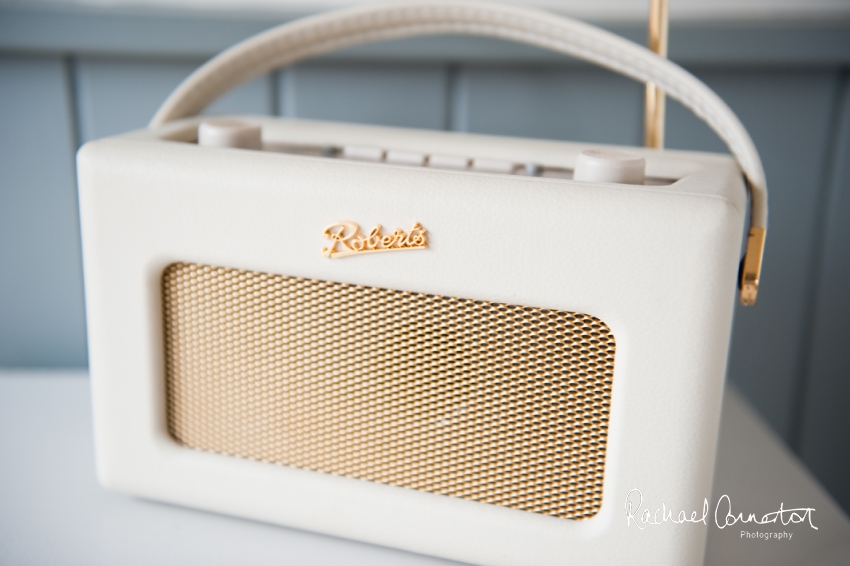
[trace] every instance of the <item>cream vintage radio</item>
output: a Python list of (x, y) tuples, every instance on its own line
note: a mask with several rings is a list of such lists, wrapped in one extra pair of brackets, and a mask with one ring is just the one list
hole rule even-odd
[[(229, 49), (196, 71), (167, 99), (148, 129), (85, 144), (78, 155), (79, 181), (98, 474), (104, 487), (126, 493), (473, 563), (491, 565), (700, 564), (708, 529), (701, 523), (642, 529), (627, 518), (629, 491), (640, 488), (648, 506), (701, 510), (710, 489), (735, 294), (746, 304), (755, 302), (766, 221), (764, 172), (750, 137), (722, 99), (686, 71), (639, 45), (573, 20), (519, 7), (475, 3), (419, 2), (362, 7), (310, 17), (270, 30)], [(244, 116), (202, 120), (197, 113), (229, 88), (269, 70), (336, 49), (372, 41), (432, 34), (474, 34), (523, 42), (583, 59), (660, 88), (699, 115), (726, 141), (733, 156)]]

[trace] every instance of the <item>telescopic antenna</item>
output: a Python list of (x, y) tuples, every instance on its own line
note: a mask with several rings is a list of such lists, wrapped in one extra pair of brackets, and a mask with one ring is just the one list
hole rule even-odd
[[(665, 92), (653, 83), (647, 83), (645, 95), (645, 113), (644, 146), (651, 148), (664, 148), (665, 112)], [(669, 20), (668, 15), (668, 0), (651, 0), (649, 24), (649, 48), (654, 52), (663, 57), (667, 57)]]

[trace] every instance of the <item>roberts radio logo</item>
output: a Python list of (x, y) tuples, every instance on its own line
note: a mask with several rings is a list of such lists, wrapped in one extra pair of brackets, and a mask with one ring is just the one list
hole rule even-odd
[(322, 256), (329, 258), (344, 257), (364, 253), (423, 249), (428, 247), (427, 232), (418, 222), (407, 232), (397, 229), (388, 234), (384, 234), (380, 224), (375, 226), (365, 236), (360, 230), (359, 225), (353, 222), (339, 222), (326, 227), (322, 235), (331, 240), (331, 246), (322, 249)]

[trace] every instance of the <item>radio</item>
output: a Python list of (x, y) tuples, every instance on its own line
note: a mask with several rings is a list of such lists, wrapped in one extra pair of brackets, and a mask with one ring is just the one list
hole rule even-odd
[[(136, 495), (479, 564), (700, 564), (708, 527), (698, 522), (647, 528), (627, 517), (631, 490), (672, 509), (700, 509), (710, 490), (736, 282), (745, 305), (755, 302), (766, 222), (766, 188), (760, 160), (746, 131), (723, 101), (686, 71), (640, 46), (580, 22), (520, 7), (448, 2), (368, 6), (311, 17), (272, 29), (229, 49), (196, 71), (167, 99), (148, 129), (86, 144), (77, 155), (98, 475), (104, 487)], [(536, 45), (595, 63), (662, 89), (702, 117), (730, 146), (731, 156), (247, 116), (202, 119), (197, 112), (234, 85), (274, 68), (342, 47), (378, 40), (433, 34), (485, 35)]]

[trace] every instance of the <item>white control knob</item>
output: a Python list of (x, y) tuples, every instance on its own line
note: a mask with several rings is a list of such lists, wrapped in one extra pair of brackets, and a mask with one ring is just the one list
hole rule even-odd
[(230, 119), (219, 119), (213, 118), (202, 121), (198, 130), (198, 145), (209, 147), (223, 147), (262, 150), (261, 126), (250, 124)]
[(586, 150), (579, 153), (574, 171), (574, 180), (582, 181), (630, 184), (643, 184), (645, 179), (645, 170), (646, 166), (645, 159), (638, 154), (622, 151), (600, 150)]

